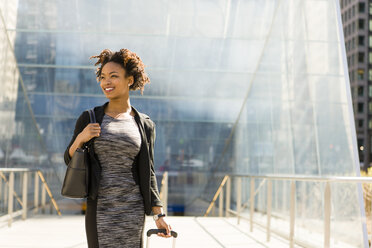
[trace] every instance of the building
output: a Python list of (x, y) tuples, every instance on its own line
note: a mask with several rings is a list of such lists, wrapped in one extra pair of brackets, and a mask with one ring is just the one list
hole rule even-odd
[(355, 123), (357, 134), (357, 138), (361, 167), (365, 170), (371, 166), (372, 152), (372, 137), (371, 135), (372, 125), (372, 41), (371, 30), (372, 32), (372, 4), (364, 0), (340, 0), (343, 28), (345, 39), (345, 46), (347, 54), (348, 65), (353, 102), (353, 107), (355, 115)]

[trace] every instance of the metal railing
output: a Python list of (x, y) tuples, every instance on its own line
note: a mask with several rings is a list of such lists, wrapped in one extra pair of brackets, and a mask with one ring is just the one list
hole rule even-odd
[(168, 171), (165, 171), (163, 174), (161, 184), (161, 189), (159, 195), (160, 193), (160, 198), (163, 204), (163, 209), (164, 213), (168, 215), (167, 211), (168, 201)]
[[(7, 213), (5, 216), (1, 216), (0, 219), (7, 218), (8, 220), (8, 226), (10, 227), (15, 217), (22, 215), (22, 219), (25, 220), (27, 217), (27, 211), (30, 210), (27, 206), (28, 206), (28, 178), (29, 174), (34, 173), (34, 204), (32, 208), (35, 214), (41, 207), (43, 213), (45, 211), (46, 205), (46, 194), (47, 192), (51, 201), (59, 216), (61, 216), (61, 213), (56, 202), (41, 170), (36, 169), (20, 168), (0, 168), (0, 202), (4, 201), (3, 202), (4, 206), (8, 205), (7, 206)], [(15, 173), (19, 173), (22, 177), (21, 181), (22, 191), (22, 198), (20, 198), (14, 188), (15, 180)], [(21, 207), (21, 209), (15, 212), (13, 208), (14, 205), (14, 197)], [(39, 178), (42, 183), (41, 200), (41, 204), (39, 204)], [(7, 191), (4, 186), (4, 192), (2, 196), (2, 186), (4, 181), (7, 188)], [(8, 173), (8, 177), (7, 179), (6, 173)]]
[[(323, 237), (324, 247), (330, 247), (331, 227), (331, 183), (372, 183), (372, 178), (364, 177), (313, 176), (299, 175), (263, 175), (241, 174), (223, 174), (225, 175), (205, 213), (204, 216), (208, 216), (210, 212), (214, 215), (215, 205), (218, 197), (219, 199), (219, 217), (223, 217), (223, 210), (225, 207), (225, 216), (228, 217), (231, 213), (237, 217), (237, 223), (240, 224), (240, 219), (244, 219), (250, 222), (250, 231), (253, 232), (253, 224), (256, 224), (265, 228), (266, 228), (266, 239), (268, 243), (272, 232), (288, 240), (290, 247), (294, 247), (294, 244), (308, 246), (308, 244), (294, 238), (295, 230), (295, 222), (296, 182), (300, 181), (317, 182), (323, 182), (325, 185), (323, 196), (324, 204), (323, 208), (324, 214), (324, 218), (323, 223), (324, 233)], [(290, 185), (289, 236), (279, 231), (271, 229), (272, 207), (272, 180), (289, 181)], [(255, 197), (265, 183), (267, 187), (266, 224), (265, 226), (253, 220), (255, 201)], [(250, 197), (248, 202), (242, 205), (242, 178), (250, 178)], [(236, 177), (236, 212), (230, 208), (231, 202), (231, 179)], [(247, 206), (249, 202), (249, 218), (242, 215), (242, 212)], [(262, 179), (261, 182), (256, 189), (255, 179)], [(224, 186), (226, 190), (225, 205), (224, 204)], [(371, 222), (371, 229), (372, 227), (372, 220)]]

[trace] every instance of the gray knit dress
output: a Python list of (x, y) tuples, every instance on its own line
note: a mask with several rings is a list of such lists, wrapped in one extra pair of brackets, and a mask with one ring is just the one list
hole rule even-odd
[(95, 139), (94, 144), (94, 148), (102, 168), (100, 183), (98, 190), (96, 219), (97, 227), (98, 242), (100, 248), (143, 248), (143, 242), (142, 238), (145, 220), (145, 215), (143, 198), (140, 192), (139, 184), (135, 183), (131, 170), (134, 159), (140, 150), (141, 144), (141, 136), (135, 119), (131, 116), (123, 116), (114, 118), (105, 114), (102, 121), (100, 136)]

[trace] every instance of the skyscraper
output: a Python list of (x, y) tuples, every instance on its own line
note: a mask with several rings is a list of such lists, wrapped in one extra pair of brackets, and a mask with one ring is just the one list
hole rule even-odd
[(372, 126), (372, 54), (372, 38), (371, 34), (372, 28), (372, 4), (365, 0), (340, 0), (341, 12), (347, 57), (348, 66), (355, 118), (355, 123), (357, 134), (357, 138), (359, 157), (361, 163), (361, 167), (365, 170), (371, 165), (372, 153), (372, 138), (371, 134)]

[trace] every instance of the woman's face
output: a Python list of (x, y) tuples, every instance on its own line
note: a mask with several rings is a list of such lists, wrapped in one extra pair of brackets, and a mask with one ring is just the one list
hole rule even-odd
[(101, 71), (100, 86), (105, 95), (109, 99), (118, 99), (124, 97), (129, 97), (129, 87), (133, 82), (133, 75), (125, 79), (125, 69), (121, 68), (123, 67), (117, 63), (113, 62), (107, 62), (103, 67)]

